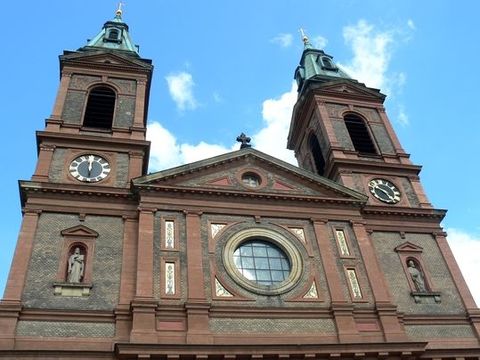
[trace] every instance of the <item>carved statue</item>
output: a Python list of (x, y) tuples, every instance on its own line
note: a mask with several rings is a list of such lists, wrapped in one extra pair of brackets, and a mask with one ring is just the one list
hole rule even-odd
[(83, 277), (84, 273), (84, 256), (80, 252), (80, 248), (76, 247), (73, 254), (69, 257), (68, 264), (68, 271), (67, 282), (72, 283), (80, 283)]
[(422, 272), (418, 269), (416, 268), (415, 263), (412, 259), (407, 262), (408, 270), (409, 272), (417, 291), (420, 292), (426, 292), (427, 290), (425, 284), (424, 276)]

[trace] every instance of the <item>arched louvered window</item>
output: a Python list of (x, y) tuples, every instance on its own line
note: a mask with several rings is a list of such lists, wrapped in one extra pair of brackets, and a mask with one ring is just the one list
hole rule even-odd
[(92, 89), (88, 97), (83, 126), (88, 127), (104, 129), (111, 129), (112, 127), (116, 96), (115, 92), (111, 88), (104, 86), (99, 86)]
[(354, 114), (347, 114), (344, 118), (345, 123), (352, 142), (355, 149), (357, 152), (365, 154), (377, 154), (377, 152), (373, 142), (370, 136), (369, 132), (363, 119), (358, 116)]
[(325, 56), (321, 58), (322, 63), (324, 68), (332, 70), (337, 68), (335, 66), (333, 63), (330, 58), (329, 58)]
[(314, 134), (311, 134), (308, 141), (309, 143), (310, 150), (314, 160), (316, 170), (318, 174), (323, 176), (324, 175), (325, 167), (325, 162), (321, 149), (320, 145), (317, 138)]
[(111, 40), (118, 40), (119, 36), (119, 30), (117, 29), (110, 29), (108, 35), (108, 39)]

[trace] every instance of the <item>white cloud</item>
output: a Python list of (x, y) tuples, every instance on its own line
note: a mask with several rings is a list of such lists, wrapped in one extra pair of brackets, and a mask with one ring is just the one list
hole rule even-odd
[[(158, 121), (149, 123), (147, 131), (147, 140), (152, 142), (150, 154), (150, 171), (157, 171), (211, 157), (235, 150), (239, 148), (238, 142), (228, 147), (218, 144), (210, 144), (203, 141), (195, 145), (184, 143), (179, 143), (175, 136), (161, 125)], [(264, 121), (264, 127), (251, 137), (255, 148), (270, 155), (296, 165), (297, 163), (292, 150), (286, 150), (286, 144), (291, 117), (292, 109), (297, 97), (296, 86), (293, 81), (291, 90), (274, 99), (268, 99), (263, 102), (262, 113)]]
[(161, 170), (207, 158), (231, 151), (238, 148), (238, 144), (234, 144), (229, 148), (216, 144), (209, 144), (202, 141), (196, 145), (185, 143), (179, 143), (175, 136), (158, 122), (155, 121), (148, 124), (147, 131), (147, 140), (151, 141), (150, 160), (150, 171), (156, 171)]
[(182, 163), (180, 151), (180, 147), (177, 143), (175, 136), (166, 129), (158, 122), (153, 122), (148, 124), (146, 138), (151, 141), (150, 158), (150, 168), (154, 170), (160, 170), (176, 166)]
[(405, 111), (405, 109), (403, 105), (399, 105), (398, 107), (398, 111), (397, 120), (402, 126), (406, 126), (409, 125), (409, 120), (408, 116)]
[(368, 86), (383, 89), (385, 84), (386, 74), (391, 57), (393, 37), (392, 31), (387, 31), (381, 32), (375, 30), (374, 26), (368, 23), (364, 20), (360, 20), (356, 25), (346, 26), (343, 30), (343, 35), (347, 44), (351, 46), (353, 53), (353, 59), (347, 64), (342, 65), (352, 77), (364, 83)]
[(180, 72), (178, 73), (170, 74), (165, 78), (167, 82), (169, 91), (172, 98), (176, 104), (177, 108), (182, 111), (187, 109), (194, 110), (198, 105), (197, 101), (194, 96), (193, 92), (193, 88), (195, 85), (191, 74), (186, 72)]
[(480, 305), (480, 283), (478, 275), (480, 268), (480, 236), (470, 234), (459, 229), (451, 228), (447, 230), (448, 234), (448, 241), (454, 255), (457, 260), (458, 264), (474, 298), (475, 298), (477, 305)]
[(415, 30), (416, 28), (414, 21), (412, 19), (408, 19), (407, 24), (407, 25), (411, 30)]
[(312, 45), (317, 49), (324, 49), (326, 46), (328, 42), (328, 40), (322, 36), (318, 35), (320, 36), (316, 36), (313, 38), (311, 40)]
[(252, 136), (252, 140), (255, 148), (270, 155), (288, 162), (297, 165), (297, 162), (292, 151), (286, 149), (287, 138), (291, 119), (292, 110), (297, 98), (296, 84), (293, 81), (291, 90), (274, 99), (268, 99), (263, 102), (262, 114), (265, 125), (261, 130)]
[(286, 48), (292, 45), (293, 39), (293, 35), (289, 33), (280, 33), (275, 37), (270, 40), (270, 42), (277, 44), (284, 48)]

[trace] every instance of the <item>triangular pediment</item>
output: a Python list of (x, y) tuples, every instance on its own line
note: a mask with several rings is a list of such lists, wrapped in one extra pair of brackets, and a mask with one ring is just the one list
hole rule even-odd
[(107, 64), (110, 66), (115, 66), (140, 67), (149, 68), (152, 66), (147, 62), (143, 61), (142, 59), (133, 57), (128, 55), (117, 52), (99, 50), (101, 51), (75, 52), (67, 53), (67, 55), (60, 56), (63, 63), (68, 63), (73, 64), (78, 63), (82, 63), (82, 64), (86, 62), (94, 64)]
[(270, 156), (254, 149), (249, 148), (221, 155), (208, 159), (151, 174), (133, 180), (134, 186), (138, 188), (159, 189), (172, 189), (221, 195), (227, 193), (248, 194), (248, 196), (271, 196), (284, 199), (291, 198), (308, 198), (317, 202), (320, 198), (340, 201), (366, 202), (366, 196), (330, 180)]
[(98, 233), (95, 231), (83, 225), (78, 225), (61, 231), (62, 236), (76, 236), (81, 237), (79, 236), (86, 237), (98, 237)]
[(383, 101), (385, 95), (381, 93), (378, 89), (370, 88), (361, 83), (355, 81), (347, 80), (341, 80), (337, 81), (334, 81), (322, 84), (321, 86), (322, 94), (327, 94), (327, 93), (350, 97), (354, 97), (371, 98), (376, 100), (380, 99)]
[(422, 252), (423, 250), (423, 248), (417, 245), (410, 242), (406, 242), (396, 247), (395, 250), (397, 252)]

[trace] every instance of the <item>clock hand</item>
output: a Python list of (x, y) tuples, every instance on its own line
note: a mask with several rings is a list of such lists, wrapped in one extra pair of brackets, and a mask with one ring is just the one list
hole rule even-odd
[(90, 177), (93, 166), (93, 163), (94, 159), (93, 155), (90, 155), (88, 158), (88, 176)]
[(387, 191), (380, 187), (377, 187), (377, 189), (384, 193), (386, 195), (387, 195), (388, 198), (393, 201), (394, 199), (394, 197), (389, 193)]

